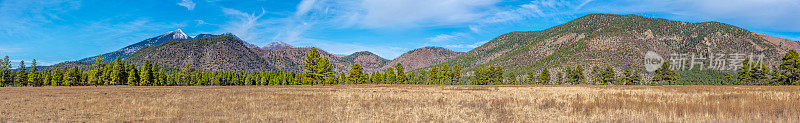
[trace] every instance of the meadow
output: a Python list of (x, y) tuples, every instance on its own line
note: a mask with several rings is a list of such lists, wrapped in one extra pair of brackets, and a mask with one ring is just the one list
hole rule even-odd
[(486, 86), (464, 85), (346, 85), (323, 86), (316, 85), (297, 86), (154, 86), (142, 87), (138, 86), (24, 87), (8, 87), (0, 88), (0, 122), (210, 122), (384, 122), (534, 122), (538, 121), (609, 122), (642, 121), (647, 122), (800, 122), (800, 86), (602, 86), (598, 85), (572, 86)]

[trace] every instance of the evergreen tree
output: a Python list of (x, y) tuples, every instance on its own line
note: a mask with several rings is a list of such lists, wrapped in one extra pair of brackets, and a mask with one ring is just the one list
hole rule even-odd
[(545, 67), (540, 73), (538, 78), (539, 84), (549, 84), (550, 82), (551, 76), (547, 67)]
[(363, 70), (362, 66), (357, 63), (356, 63), (353, 65), (352, 66), (348, 77), (349, 81), (353, 84), (362, 84), (366, 83), (367, 78), (365, 77), (367, 76), (364, 72), (363, 74)]
[(557, 72), (556, 77), (555, 84), (558, 85), (562, 84), (564, 76), (562, 72)]
[(98, 55), (96, 59), (96, 62), (92, 65), (92, 69), (88, 72), (90, 73), (88, 81), (89, 85), (98, 85), (103, 83), (102, 80), (103, 68), (104, 64), (102, 60), (102, 55)]
[(36, 68), (37, 63), (35, 59), (33, 59), (29, 72), (27, 79), (28, 79), (27, 81), (29, 86), (40, 86), (40, 80), (41, 80), (39, 76), (37, 66)]
[(472, 84), (481, 85), (485, 85), (489, 84), (489, 78), (488, 71), (486, 68), (479, 66), (474, 69), (473, 74), (474, 75), (472, 80)]
[(609, 85), (610, 84), (615, 83), (616, 77), (614, 70), (610, 66), (606, 66), (603, 70), (600, 70), (598, 74), (599, 76), (598, 78), (600, 82), (601, 83), (605, 85)]
[(641, 75), (638, 75), (640, 74), (633, 71), (628, 68), (625, 68), (623, 74), (625, 75), (623, 76), (621, 81), (626, 85), (639, 85), (641, 82)]
[(313, 47), (309, 49), (308, 53), (305, 58), (304, 65), (304, 70), (303, 75), (305, 80), (311, 81), (311, 83), (316, 84), (322, 83), (326, 82), (326, 79), (330, 79), (333, 75), (332, 70), (332, 66), (329, 62), (329, 59), (324, 57), (320, 57), (319, 51), (314, 47)]
[(781, 84), (785, 85), (789, 85), (791, 84), (796, 85), (800, 85), (800, 73), (800, 57), (797, 52), (793, 49), (788, 51), (782, 59), (781, 65), (779, 66), (780, 70), (780, 74), (777, 79)]
[(394, 68), (389, 68), (388, 71), (385, 72), (386, 77), (385, 81), (386, 79), (386, 84), (393, 84), (397, 82), (396, 78), (397, 74), (396, 76)]
[(567, 67), (568, 68), (564, 71), (567, 73), (566, 82), (571, 84), (575, 85), (586, 82), (586, 78), (583, 74), (584, 69), (583, 69), (582, 65), (577, 65), (574, 69)]
[(27, 78), (27, 73), (28, 73), (25, 66), (24, 61), (21, 60), (20, 63), (19, 68), (18, 66), (15, 79), (15, 85), (21, 85), (26, 84)]
[(592, 81), (591, 83), (590, 81), (591, 84), (602, 83), (601, 72), (602, 70), (597, 66), (599, 65), (594, 65), (596, 66), (593, 66), (591, 70), (591, 75), (590, 73)]
[(1, 60), (0, 61), (0, 87), (6, 86), (10, 84), (13, 80), (12, 79), (10, 70), (9, 70), (11, 67), (10, 61), (8, 56), (5, 56), (5, 58)]
[(124, 63), (121, 61), (120, 57), (117, 57), (114, 63), (114, 66), (112, 72), (111, 81), (110, 85), (116, 85), (123, 84), (126, 80), (127, 82), (126, 73), (128, 71), (126, 71)]
[(63, 71), (59, 68), (55, 69), (57, 70), (52, 71), (51, 75), (52, 79), (51, 80), (51, 84), (52, 86), (56, 86), (63, 85), (63, 81), (64, 75)]
[(407, 76), (404, 71), (404, 68), (402, 64), (401, 63), (397, 63), (395, 66), (395, 70), (398, 72), (396, 72), (397, 76), (396, 74), (396, 79), (397, 83), (401, 83), (406, 84)]
[(159, 72), (160, 68), (158, 67), (157, 63), (154, 62), (151, 66), (151, 70), (149, 71), (151, 71), (153, 75), (152, 76), (152, 83), (151, 85), (157, 86), (161, 86), (160, 85), (161, 82), (159, 78), (161, 73)]
[(77, 86), (80, 80), (80, 71), (78, 67), (79, 66), (74, 66), (71, 68), (65, 73), (67, 75), (64, 75), (64, 83), (61, 85), (70, 86)]
[(653, 82), (658, 82), (662, 84), (676, 84), (678, 81), (678, 76), (676, 72), (670, 69), (670, 64), (666, 62), (664, 62), (661, 66), (661, 67), (656, 70), (655, 73), (656, 74), (652, 79)]
[(769, 75), (768, 70), (761, 60), (757, 62), (758, 63), (752, 64), (751, 74), (752, 73), (750, 78), (752, 78), (755, 83), (754, 84), (764, 85), (768, 84), (767, 81), (769, 79)]
[(532, 71), (528, 71), (527, 76), (526, 83), (529, 84), (539, 84), (535, 81), (539, 81), (538, 80), (540, 76), (537, 75), (534, 70), (530, 70)]
[(141, 72), (141, 79), (139, 85), (143, 85), (146, 86), (152, 84), (154, 81), (154, 75), (152, 70), (153, 68), (150, 60), (149, 59), (145, 59), (145, 61), (142, 67)]
[[(189, 63), (184, 63), (184, 65), (180, 73), (181, 74), (180, 77), (181, 81), (178, 84), (178, 85), (183, 86), (190, 85), (194, 78), (192, 76), (195, 71), (196, 68), (191, 65), (193, 64)], [(237, 83), (242, 81), (236, 81)], [(237, 78), (238, 80), (238, 77)]]
[(461, 83), (461, 77), (460, 72), (461, 74), (461, 70), (460, 66), (456, 65), (454, 65), (450, 72), (451, 74), (451, 78), (455, 80), (452, 81), (456, 83)]
[(158, 82), (159, 84), (157, 85), (162, 86), (168, 85), (168, 79), (167, 75), (168, 76), (166, 72), (162, 69), (159, 69), (159, 71), (158, 76), (159, 74), (158, 80), (159, 78)]
[(131, 86), (135, 86), (139, 85), (139, 73), (134, 65), (130, 66), (132, 67), (127, 67), (129, 68), (128, 72), (127, 81), (127, 85)]
[(429, 74), (429, 80), (428, 80), (430, 84), (440, 84), (439, 77), (440, 79), (439, 74), (440, 70), (439, 72), (439, 66), (433, 66), (430, 71)]
[(492, 82), (490, 82), (496, 84), (500, 84), (504, 83), (502, 78), (504, 74), (503, 68), (501, 67), (497, 67), (491, 66), (490, 68), (492, 72), (491, 76), (492, 76), (491, 78)]
[(753, 77), (751, 70), (750, 60), (749, 59), (745, 59), (742, 63), (742, 65), (739, 69), (738, 74), (738, 78), (741, 83), (750, 83), (755, 79), (751, 78)]
[(520, 83), (517, 82), (517, 78), (518, 79), (516, 74), (512, 73), (509, 73), (506, 81), (509, 85), (510, 84), (515, 85)]

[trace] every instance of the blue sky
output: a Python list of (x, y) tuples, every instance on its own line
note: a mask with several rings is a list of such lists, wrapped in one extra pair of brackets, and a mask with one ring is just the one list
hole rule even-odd
[(248, 42), (261, 46), (274, 41), (281, 41), (297, 46), (315, 46), (336, 54), (348, 54), (359, 51), (370, 51), (388, 59), (393, 59), (407, 51), (426, 46), (438, 46), (457, 51), (466, 52), (502, 34), (513, 31), (527, 31), (542, 30), (591, 13), (635, 14), (648, 17), (655, 17), (687, 22), (719, 21), (771, 36), (796, 40), (800, 39), (800, 0), (612, 0), (581, 0), (573, 1), (551, 0), (523, 0), (511, 1), (489, 0), (296, 0), (261, 0), (251, 1), (229, 0), (47, 0), (0, 0), (0, 56), (9, 55), (13, 61), (38, 59), (40, 65), (49, 65), (114, 51), (123, 47), (179, 28), (191, 36), (203, 33), (218, 33), (232, 32)]

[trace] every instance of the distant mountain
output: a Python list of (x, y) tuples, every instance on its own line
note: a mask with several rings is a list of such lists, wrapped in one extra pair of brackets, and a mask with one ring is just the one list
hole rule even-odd
[(290, 46), (292, 46), (283, 42), (272, 42), (268, 44), (261, 48), (267, 50), (271, 50), (280, 48)]
[[(269, 65), (281, 70), (296, 71), (303, 71), (303, 64), (305, 56), (310, 48), (298, 47), (287, 46), (281, 48), (269, 50), (261, 49), (255, 52), (265, 60)], [(349, 71), (351, 66), (355, 63), (359, 63), (364, 67), (364, 71), (374, 71), (386, 64), (389, 60), (380, 57), (370, 52), (365, 51), (353, 53), (353, 54), (344, 56), (342, 55), (337, 55), (329, 53), (319, 48), (321, 57), (329, 58), (334, 67), (334, 72), (345, 72)]]
[[(115, 57), (119, 57), (123, 59), (140, 49), (149, 46), (154, 46), (173, 39), (189, 39), (190, 37), (185, 34), (181, 29), (177, 29), (177, 30), (165, 33), (161, 35), (148, 39), (142, 41), (125, 47), (116, 51), (104, 54), (102, 54), (103, 56), (103, 61), (108, 62), (112, 62), (117, 58)], [(96, 56), (91, 56), (93, 57), (85, 58), (77, 61), (81, 62), (90, 63), (94, 63), (96, 59)]]
[[(125, 59), (132, 54), (145, 47), (154, 46), (161, 44), (170, 40), (177, 39), (200, 39), (208, 37), (219, 37), (223, 36), (230, 37), (243, 44), (249, 49), (253, 49), (254, 48), (258, 49), (259, 47), (242, 40), (235, 35), (231, 33), (224, 33), (219, 35), (207, 34), (200, 34), (194, 37), (191, 37), (185, 34), (181, 29), (176, 29), (178, 30), (168, 32), (158, 36), (144, 40), (140, 42), (127, 46), (119, 50), (112, 52), (103, 54), (103, 62), (112, 62), (118, 57)], [(69, 61), (49, 66), (55, 68), (59, 68), (68, 67), (73, 65), (84, 66), (90, 65), (90, 63), (94, 63), (96, 59), (96, 56), (86, 58), (76, 61)]]
[[(383, 66), (385, 66), (390, 60), (385, 59), (375, 54), (368, 51), (359, 51), (361, 52), (356, 52), (350, 55), (345, 56), (340, 58), (342, 59), (353, 63), (357, 63), (363, 67), (365, 71), (373, 71), (377, 70)], [(350, 64), (345, 67), (348, 67), (347, 71), (351, 70), (348, 68), (353, 64)]]
[[(673, 54), (688, 54), (683, 56), (675, 56), (675, 58), (691, 58), (690, 54), (698, 54), (694, 59), (706, 61), (694, 61), (709, 66), (709, 54), (726, 55), (718, 58), (729, 59), (734, 55), (744, 55), (748, 57), (752, 55), (765, 54), (765, 61), (770, 65), (777, 65), (777, 61), (790, 49), (800, 49), (798, 42), (763, 35), (730, 25), (717, 22), (687, 23), (655, 18), (651, 18), (634, 15), (590, 14), (564, 24), (540, 31), (521, 31), (504, 34), (466, 53), (442, 63), (442, 64), (457, 65), (464, 67), (465, 72), (479, 66), (499, 66), (517, 72), (524, 72), (544, 67), (560, 68), (567, 66), (573, 67), (578, 64), (584, 65), (586, 70), (594, 66), (611, 66), (619, 68), (630, 66), (637, 70), (643, 70), (645, 52), (651, 51), (660, 54), (666, 61)], [(731, 65), (726, 63), (724, 67), (732, 69)], [(688, 62), (684, 61), (684, 67), (689, 67)]]
[(456, 52), (440, 47), (425, 47), (421, 48), (418, 48), (403, 54), (400, 56), (392, 60), (387, 64), (380, 69), (385, 70), (394, 66), (399, 63), (403, 65), (405, 70), (408, 71), (426, 67), (433, 65), (438, 64), (453, 58), (462, 53), (460, 52)]
[(257, 48), (257, 46), (249, 43), (241, 39), (237, 36), (229, 32), (227, 32), (219, 35), (207, 34), (199, 34), (191, 39), (199, 39), (209, 37), (213, 37), (226, 36), (234, 38), (239, 41), (246, 45), (249, 48)]
[(215, 37), (206, 37), (195, 39), (181, 39), (171, 40), (159, 45), (143, 48), (129, 56), (125, 61), (133, 63), (142, 63), (145, 59), (149, 59), (154, 62), (163, 67), (172, 68), (178, 68), (182, 67), (184, 63), (190, 63), (198, 69), (206, 71), (217, 71), (221, 70), (232, 71), (261, 71), (271, 69), (264, 60), (239, 40), (233, 37), (225, 36), (217, 36)]

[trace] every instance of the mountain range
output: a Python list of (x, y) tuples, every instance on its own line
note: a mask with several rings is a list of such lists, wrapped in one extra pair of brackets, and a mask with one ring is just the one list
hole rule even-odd
[[(184, 63), (190, 63), (201, 70), (215, 71), (219, 70), (252, 71), (275, 70), (302, 71), (303, 60), (310, 47), (295, 47), (282, 42), (272, 42), (262, 47), (258, 47), (239, 38), (231, 33), (224, 33), (219, 35), (207, 34), (202, 34), (192, 37), (187, 36), (182, 30), (178, 29), (134, 44), (113, 52), (102, 54), (104, 62), (112, 62), (118, 57), (129, 63), (141, 63), (148, 59), (162, 67), (173, 69), (181, 68)], [(363, 66), (365, 71), (379, 71), (387, 69), (397, 63), (409, 64), (413, 66), (406, 67), (407, 71), (436, 64), (455, 56), (456, 52), (439, 47), (425, 47), (407, 53), (397, 58), (400, 62), (393, 62), (368, 51), (355, 52), (349, 55), (340, 55), (329, 53), (321, 49), (321, 56), (329, 58), (334, 67), (334, 72), (347, 72), (353, 64), (357, 63)], [(86, 58), (76, 61), (63, 62), (52, 66), (54, 68), (62, 68), (75, 65), (87, 67), (96, 60), (96, 56)], [(426, 54), (439, 54), (434, 58), (425, 59), (423, 63), (408, 62), (408, 59), (420, 58)]]
[[(644, 71), (644, 60), (646, 52), (654, 52), (658, 54), (667, 62), (678, 61), (682, 59), (683, 67), (690, 67), (689, 60), (694, 59), (697, 66), (708, 66), (714, 57), (723, 59), (724, 69), (719, 70), (735, 70), (738, 63), (733, 63), (732, 55), (747, 57), (762, 54), (766, 57), (762, 60), (770, 66), (775, 66), (784, 53), (791, 49), (799, 49), (800, 45), (794, 41), (772, 37), (750, 31), (734, 26), (718, 22), (687, 23), (656, 18), (651, 18), (633, 15), (597, 14), (589, 14), (560, 25), (542, 31), (517, 31), (504, 34), (468, 52), (442, 63), (450, 65), (459, 65), (467, 71), (480, 66), (498, 66), (509, 69), (513, 72), (525, 72), (546, 67), (557, 70), (569, 66), (583, 65), (585, 69), (595, 66), (611, 66), (617, 68), (630, 67), (636, 70)], [(672, 56), (674, 54), (686, 54), (682, 55)]]
[[(798, 42), (759, 34), (734, 26), (718, 22), (689, 23), (631, 15), (599, 14), (590, 14), (548, 29), (537, 31), (516, 31), (501, 35), (480, 46), (465, 53), (452, 51), (439, 47), (425, 47), (412, 50), (392, 60), (385, 59), (368, 51), (355, 52), (349, 55), (340, 55), (329, 53), (321, 49), (321, 56), (329, 58), (336, 72), (347, 72), (352, 64), (357, 63), (363, 66), (366, 72), (386, 70), (397, 64), (403, 64), (406, 71), (426, 68), (436, 64), (457, 65), (465, 72), (472, 71), (475, 67), (490, 66), (499, 66), (507, 69), (511, 72), (525, 72), (547, 67), (557, 70), (567, 66), (582, 65), (587, 67), (598, 66), (612, 66), (616, 68), (629, 67), (643, 72), (645, 64), (643, 60), (647, 52), (654, 52), (667, 59), (674, 54), (696, 55), (695, 59), (712, 60), (716, 55), (746, 54), (764, 54), (767, 65), (777, 65), (776, 61), (790, 49), (800, 49)], [(149, 59), (165, 68), (178, 68), (184, 63), (191, 63), (202, 70), (233, 70), (256, 71), (280, 69), (278, 70), (302, 71), (302, 62), (309, 48), (292, 46), (282, 42), (273, 42), (261, 47), (246, 42), (231, 33), (224, 33), (219, 35), (205, 34), (189, 37), (179, 29), (134, 44), (113, 52), (103, 54), (104, 62), (112, 62), (115, 57), (123, 58), (126, 62), (140, 63), (145, 59)], [(94, 62), (95, 56), (76, 61), (61, 63), (53, 66), (60, 67), (75, 65), (87, 65)], [(711, 61), (701, 63), (710, 64)]]

